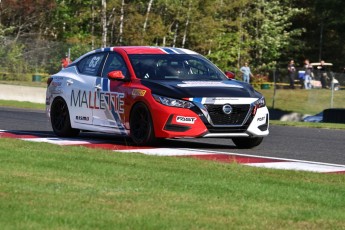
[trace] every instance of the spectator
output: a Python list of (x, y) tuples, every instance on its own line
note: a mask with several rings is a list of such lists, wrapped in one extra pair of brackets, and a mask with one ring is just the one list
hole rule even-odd
[(288, 71), (290, 86), (291, 90), (292, 89), (296, 88), (294, 86), (295, 75), (296, 69), (294, 64), (294, 60), (290, 60), (289, 64), (288, 65)]
[(328, 88), (327, 83), (328, 78), (327, 73), (327, 68), (326, 68), (324, 60), (322, 60), (321, 59), (320, 64), (317, 68), (319, 71), (319, 75), (322, 87), (323, 88)]
[(312, 65), (310, 65), (309, 59), (305, 59), (304, 66), (305, 73), (304, 74), (304, 88), (307, 89), (311, 89), (311, 83), (312, 69), (313, 69)]
[(252, 72), (251, 74), (250, 66), (249, 68), (247, 61), (246, 63), (245, 61), (244, 66), (241, 67), (240, 70), (242, 72), (243, 76), (243, 81), (249, 84), (250, 82), (250, 76), (254, 77), (253, 76)]
[(62, 68), (66, 68), (71, 62), (71, 61), (68, 55), (66, 55), (65, 58), (64, 57), (61, 61)]

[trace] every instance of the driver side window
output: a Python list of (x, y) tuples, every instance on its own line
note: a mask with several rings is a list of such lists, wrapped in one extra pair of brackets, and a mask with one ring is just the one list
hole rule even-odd
[(102, 76), (103, 78), (107, 78), (107, 76), (109, 72), (117, 70), (122, 71), (122, 73), (127, 79), (128, 75), (128, 70), (126, 65), (123, 59), (119, 54), (115, 53), (110, 53), (107, 59), (103, 69)]
[(98, 54), (91, 55), (85, 58), (78, 63), (78, 68), (81, 73), (87, 75), (97, 76), (99, 73), (100, 68), (105, 55), (105, 53), (96, 53)]

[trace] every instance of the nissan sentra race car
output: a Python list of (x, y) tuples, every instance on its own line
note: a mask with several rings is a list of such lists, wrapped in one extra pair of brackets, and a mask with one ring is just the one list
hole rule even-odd
[(92, 51), (80, 57), (68, 66), (49, 78), (47, 83), (46, 104), (46, 112), (50, 119), (53, 130), (57, 136), (70, 137), (78, 135), (80, 131), (95, 131), (130, 136), (136, 145), (151, 145), (161, 138), (185, 138), (214, 137), (231, 138), (238, 148), (251, 148), (260, 144), (265, 136), (269, 134), (269, 116), (264, 97), (248, 84), (227, 78), (225, 74), (207, 59), (198, 53), (186, 49), (159, 47), (110, 47)]

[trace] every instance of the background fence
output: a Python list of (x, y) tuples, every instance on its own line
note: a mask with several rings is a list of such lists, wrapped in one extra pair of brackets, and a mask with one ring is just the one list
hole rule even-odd
[(83, 53), (90, 50), (92, 48), (85, 45), (77, 44), (72, 44), (36, 39), (27, 38), (23, 39), (18, 39), (10, 37), (3, 37), (0, 43), (0, 80), (26, 81), (37, 80), (34, 76), (46, 76), (58, 72), (61, 67), (61, 60), (69, 51), (71, 48), (72, 60), (78, 57)]

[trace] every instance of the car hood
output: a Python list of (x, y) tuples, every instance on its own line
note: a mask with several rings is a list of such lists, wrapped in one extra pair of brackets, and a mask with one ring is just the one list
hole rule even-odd
[(205, 97), (260, 97), (261, 95), (253, 89), (253, 87), (248, 84), (233, 80), (215, 81), (179, 81), (163, 80), (159, 81), (147, 80), (141, 80), (142, 84), (151, 89), (152, 93), (164, 96), (175, 98), (182, 98)]

